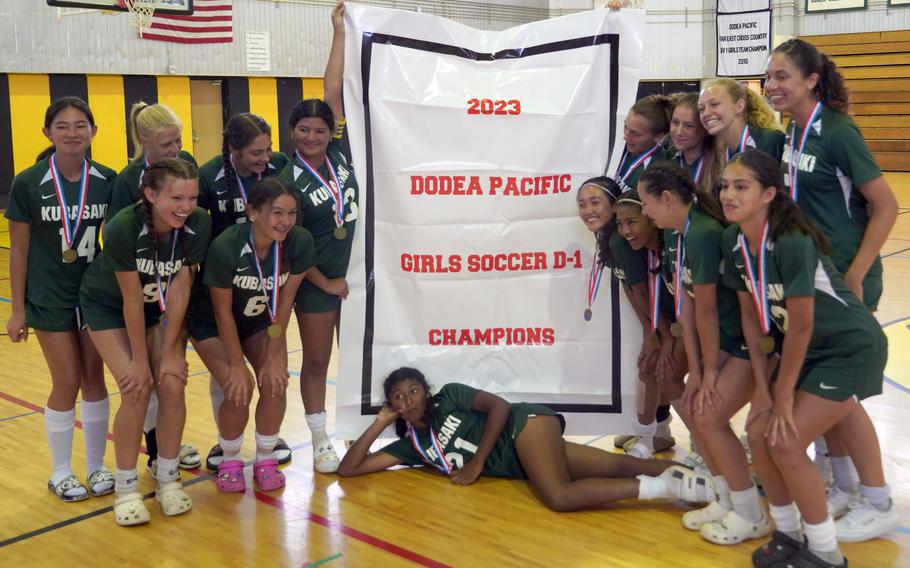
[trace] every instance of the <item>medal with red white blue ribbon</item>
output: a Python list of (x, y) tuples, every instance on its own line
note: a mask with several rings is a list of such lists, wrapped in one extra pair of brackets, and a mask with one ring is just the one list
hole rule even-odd
[(677, 320), (671, 327), (671, 332), (674, 337), (682, 337), (682, 325), (680, 320), (682, 312), (684, 290), (683, 287), (683, 280), (684, 264), (686, 255), (685, 250), (685, 239), (691, 220), (687, 218), (684, 229), (677, 237), (676, 265), (675, 286), (674, 311)]
[(628, 149), (625, 150), (622, 156), (619, 167), (616, 174), (620, 181), (625, 182), (626, 178), (649, 158), (658, 150), (659, 145), (656, 145), (640, 156), (630, 164), (624, 173), (620, 173), (622, 166), (625, 162), (628, 155)]
[(256, 252), (253, 229), (251, 227), (250, 232), (250, 242), (252, 249), (252, 254), (259, 278), (260, 284), (260, 289), (267, 298), (267, 307), (269, 318), (271, 323), (268, 328), (268, 333), (269, 337), (276, 338), (280, 337), (282, 331), (280, 324), (277, 323), (277, 310), (279, 299), (279, 293), (281, 254), (281, 248), (277, 240), (273, 242), (272, 257), (273, 255), (273, 286), (270, 294), (267, 288), (260, 261)]
[(435, 434), (430, 427), (429, 431), (432, 445), (438, 457), (436, 460), (432, 459), (422, 447), (417, 436), (415, 429), (409, 425), (408, 430), (408, 435), (415, 449), (426, 463), (435, 467), (444, 474), (450, 474), (453, 468), (451, 464), (447, 462), (441, 447)]
[(55, 154), (52, 154), (49, 161), (52, 179), (61, 213), (61, 218), (63, 242), (62, 260), (66, 263), (74, 263), (78, 258), (78, 254), (74, 247), (75, 239), (82, 222), (86, 205), (89, 180), (89, 162), (83, 158), (83, 167), (79, 184), (80, 186), (77, 209), (75, 219), (71, 218), (63, 187), (62, 178), (57, 166)]
[(591, 269), (589, 273), (589, 278), (587, 288), (587, 307), (584, 312), (583, 316), (585, 321), (591, 321), (593, 314), (592, 307), (598, 293), (601, 282), (604, 269), (604, 265), (598, 261), (598, 250), (596, 247)]
[(659, 340), (657, 334), (657, 328), (659, 323), (660, 315), (661, 289), (660, 291), (660, 274), (659, 270), (660, 266), (659, 256), (657, 252), (648, 250), (648, 282), (650, 323), (651, 336), (649, 342), (653, 348), (659, 345)]
[(757, 275), (752, 267), (751, 257), (745, 235), (739, 234), (738, 242), (744, 261), (744, 267), (749, 284), (751, 297), (752, 297), (763, 335), (760, 345), (761, 351), (766, 354), (770, 354), (774, 350), (775, 342), (770, 335), (771, 329), (771, 319), (767, 288), (766, 256), (769, 225), (767, 220), (762, 227), (757, 260)]
[(334, 231), (335, 238), (339, 240), (344, 240), (347, 234), (344, 224), (345, 208), (341, 185), (338, 180), (336, 171), (327, 155), (324, 158), (328, 170), (334, 184), (334, 186), (321, 176), (318, 172), (307, 160), (302, 157), (298, 151), (295, 151), (296, 158), (301, 165), (327, 189), (334, 205), (334, 212), (333, 216), (336, 227)]
[[(699, 157), (699, 158), (696, 164), (696, 169), (694, 175), (694, 181), (696, 185), (698, 185), (702, 176), (704, 164), (704, 155)], [(681, 166), (685, 167), (686, 165), (684, 156), (681, 153), (679, 160)]]
[[(248, 209), (248, 196), (243, 182), (241, 177), (237, 171), (234, 161), (233, 155), (231, 155), (230, 160), (231, 166), (234, 172), (235, 177), (242, 200), (244, 204), (245, 210)], [(261, 181), (262, 177), (261, 173), (257, 175), (257, 181)]]
[(789, 162), (787, 166), (790, 189), (790, 195), (794, 202), (798, 202), (798, 187), (797, 189), (799, 169), (798, 165), (803, 154), (804, 148), (811, 130), (813, 124), (817, 119), (823, 107), (821, 101), (817, 101), (813, 109), (800, 138), (798, 150), (796, 150), (795, 140), (796, 120), (793, 121), (793, 126), (790, 133), (790, 145)]
[[(173, 270), (168, 276), (165, 288), (166, 289), (162, 290), (162, 282), (159, 268), (158, 253), (157, 247), (154, 247), (154, 267), (157, 285), (157, 292), (158, 302), (161, 313), (165, 313), (170, 291), (170, 286), (173, 276)], [(174, 259), (179, 232), (179, 230), (174, 229), (171, 234), (171, 239), (172, 247), (170, 260), (168, 264), (172, 267)]]
[[(750, 132), (749, 125), (745, 124), (743, 130), (741, 134), (739, 145), (736, 153), (734, 156), (745, 151), (747, 147), (747, 143), (749, 138)], [(726, 161), (730, 161), (733, 156), (731, 156), (729, 148), (726, 148)]]

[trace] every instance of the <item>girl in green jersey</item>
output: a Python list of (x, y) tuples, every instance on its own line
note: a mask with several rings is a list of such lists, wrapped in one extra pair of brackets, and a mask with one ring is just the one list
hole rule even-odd
[(720, 141), (718, 158), (722, 164), (732, 157), (750, 147), (758, 148), (779, 159), (782, 153), (784, 136), (768, 103), (758, 94), (734, 79), (728, 78), (718, 78), (707, 82), (700, 95), (698, 106), (700, 120), (706, 131)]
[(312, 435), (314, 468), (319, 473), (331, 473), (337, 471), (339, 459), (326, 430), (327, 418), (325, 408), (326, 382), (334, 335), (338, 325), (342, 302), (348, 295), (347, 271), (358, 212), (358, 188), (348, 149), (343, 143), (344, 121), (342, 117), (342, 85), (344, 62), (344, 2), (339, 2), (331, 14), (334, 36), (324, 78), (324, 100), (310, 99), (298, 102), (288, 119), (295, 151), (290, 163), (281, 173), (281, 177), (299, 190), (301, 195), (300, 223), (313, 235), (317, 258), (298, 291), (295, 309), (302, 343), (304, 347), (300, 381), (307, 422)]
[[(188, 328), (196, 351), (223, 390), (226, 401), (220, 405), (217, 417), (219, 447), (223, 454), (215, 484), (221, 492), (243, 492), (246, 488), (240, 454), (254, 384), (258, 384), (259, 397), (255, 413), (256, 460), (253, 467), (253, 478), (259, 490), (273, 490), (284, 486), (285, 477), (278, 469), (279, 462), (273, 455), (286, 405), (285, 395), (288, 382), (286, 332), (297, 290), (313, 260), (314, 254), (311, 234), (296, 224), (298, 197), (296, 190), (275, 178), (268, 178), (253, 185), (248, 194), (249, 223), (231, 225), (214, 239), (208, 251), (204, 271), (204, 281), (214, 307), (214, 316), (204, 321), (188, 322)], [(249, 360), (256, 373), (255, 380), (244, 360)]]
[(202, 259), (208, 244), (211, 225), (208, 215), (196, 206), (198, 187), (195, 167), (179, 159), (165, 158), (149, 166), (142, 179), (142, 201), (123, 209), (105, 226), (106, 245), (98, 261), (84, 277), (80, 291), (80, 298), (92, 341), (120, 387), (122, 399), (113, 430), (117, 463), (114, 511), (116, 523), (131, 526), (149, 521), (149, 515), (138, 487), (136, 468), (143, 422), (152, 388), (156, 390), (159, 400), (157, 435), (158, 443), (156, 497), (164, 514), (171, 516), (187, 512), (193, 505), (178, 479), (179, 452), (185, 417), (184, 391), (188, 375), (184, 347), (184, 321), (195, 267)]
[[(837, 547), (837, 539), (853, 541), (872, 526), (878, 534), (895, 529), (898, 521), (882, 471), (879, 445), (874, 429), (864, 427), (858, 400), (881, 393), (882, 375), (887, 356), (887, 339), (873, 316), (849, 290), (826, 254), (828, 244), (823, 234), (800, 212), (782, 187), (779, 163), (762, 152), (748, 151), (730, 162), (724, 172), (721, 196), (726, 217), (734, 222), (723, 235), (727, 281), (738, 290), (744, 332), (750, 351), (758, 349), (763, 337), (770, 337), (773, 326), (783, 337), (776, 380), (765, 381), (765, 359), (752, 357), (756, 382), (747, 427), (755, 464), (771, 504), (771, 514), (777, 527), (771, 542), (753, 555), (756, 565), (841, 566), (846, 563)], [(822, 433), (833, 429), (844, 439), (863, 474), (863, 480), (875, 485), (862, 487), (865, 506), (852, 511), (836, 525), (826, 507), (824, 483), (806, 452), (806, 447)], [(802, 546), (803, 531), (808, 539), (808, 549)]]
[[(77, 501), (109, 493), (113, 490), (113, 475), (103, 465), (109, 418), (109, 404), (101, 360), (85, 332), (78, 301), (79, 282), (98, 250), (98, 235), (110, 198), (115, 172), (85, 157), (97, 129), (89, 105), (74, 96), (53, 101), (46, 112), (43, 132), (53, 145), (38, 158), (35, 165), (18, 174), (14, 180), (5, 217), (9, 220), (10, 242), (10, 283), (12, 295), (12, 313), (6, 325), (7, 334), (14, 343), (27, 340), (29, 327), (33, 328), (50, 370), (52, 384), (44, 412), (44, 420), (53, 468), (48, 487), (63, 501)], [(89, 474), (86, 488), (71, 469), (72, 443), (75, 425), (75, 402), (80, 389), (82, 394), (81, 412)]]
[[(434, 397), (425, 378), (416, 368), (400, 368), (390, 374), (383, 384), (386, 399), (373, 423), (348, 450), (338, 470), (340, 476), (358, 476), (380, 471), (402, 464), (431, 466), (459, 485), (470, 485), (481, 475), (528, 480), (534, 493), (552, 511), (572, 511), (595, 507), (621, 499), (683, 499), (701, 503), (711, 498), (711, 480), (668, 460), (644, 459), (614, 454), (594, 447), (567, 442), (561, 437), (566, 422), (561, 415), (540, 404), (510, 403), (499, 396), (458, 383), (446, 384)], [(394, 424), (400, 439), (371, 454), (369, 448), (386, 428)]]
[[(687, 513), (682, 519), (685, 527), (699, 532), (704, 539), (717, 544), (732, 545), (747, 539), (764, 537), (771, 529), (757, 489), (749, 474), (747, 455), (728, 421), (747, 403), (754, 388), (749, 356), (745, 349), (735, 292), (723, 283), (722, 218), (719, 206), (713, 196), (698, 190), (688, 173), (676, 164), (666, 162), (652, 166), (638, 181), (644, 212), (660, 227), (677, 231), (670, 244), (677, 248), (673, 266), (676, 293), (674, 309), (681, 326), (676, 327), (676, 335), (682, 337), (686, 347), (689, 375), (683, 396), (683, 405), (689, 414), (699, 442), (698, 450), (712, 473), (718, 498), (705, 508)], [(763, 357), (760, 352), (755, 351), (752, 356)]]
[[(843, 78), (832, 61), (804, 40), (789, 40), (775, 49), (768, 63), (766, 86), (774, 109), (791, 114), (783, 159), (784, 185), (805, 215), (821, 229), (831, 243), (831, 259), (852, 291), (872, 310), (876, 309), (883, 290), (882, 265), (879, 255), (898, 214), (897, 201), (853, 119), (847, 113), (849, 101)], [(846, 513), (850, 504), (856, 500), (860, 480), (841, 439), (827, 433), (816, 445), (817, 463), (833, 474), (833, 483), (829, 491), (829, 508), (835, 517)], [(865, 417), (866, 429), (872, 429), (872, 423)], [(824, 458), (827, 449), (830, 460)]]
[(663, 95), (651, 95), (635, 101), (624, 121), (623, 138), (625, 146), (619, 165), (612, 177), (623, 191), (635, 189), (638, 177), (653, 162), (666, 158), (662, 143), (669, 130), (670, 112), (670, 99)]

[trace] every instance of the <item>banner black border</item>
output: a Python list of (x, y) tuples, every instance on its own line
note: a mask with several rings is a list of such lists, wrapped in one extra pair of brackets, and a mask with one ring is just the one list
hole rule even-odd
[[(523, 48), (502, 50), (494, 53), (480, 53), (461, 47), (394, 35), (364, 32), (361, 44), (361, 62), (362, 98), (364, 121), (366, 169), (367, 175), (365, 196), (367, 207), (365, 219), (365, 272), (367, 276), (363, 348), (361, 399), (361, 415), (377, 414), (382, 407), (371, 405), (372, 391), (373, 347), (375, 319), (375, 281), (374, 277), (375, 211), (372, 139), (369, 98), (370, 94), (370, 78), (373, 48), (374, 44), (389, 45), (479, 61), (491, 61), (503, 59), (515, 59), (606, 44), (610, 46), (610, 115), (614, 121), (618, 105), (619, 55), (619, 34), (603, 34), (559, 41)], [(617, 279), (611, 275), (610, 280), (612, 324), (612, 383), (610, 404), (571, 404), (541, 403), (559, 412), (594, 413), (609, 413), (618, 414), (622, 412), (621, 373), (621, 333), (619, 313), (619, 285)], [(616, 130), (615, 125), (609, 133), (609, 149), (607, 160), (612, 155), (615, 141)]]

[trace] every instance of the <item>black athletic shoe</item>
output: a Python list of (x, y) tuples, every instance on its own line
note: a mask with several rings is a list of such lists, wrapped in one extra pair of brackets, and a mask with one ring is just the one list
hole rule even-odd
[(752, 564), (757, 568), (769, 568), (773, 566), (784, 565), (801, 551), (805, 548), (805, 542), (799, 542), (793, 539), (782, 532), (776, 530), (772, 532), (771, 540), (754, 551), (752, 555)]

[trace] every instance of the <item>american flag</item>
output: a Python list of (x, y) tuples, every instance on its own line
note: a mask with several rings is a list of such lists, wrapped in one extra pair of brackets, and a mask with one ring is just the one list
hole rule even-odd
[(205, 43), (227, 43), (233, 41), (232, 28), (232, 0), (193, 0), (193, 15), (175, 15), (156, 12), (153, 17), (151, 25), (148, 29), (142, 30), (142, 37), (146, 39), (190, 44)]

